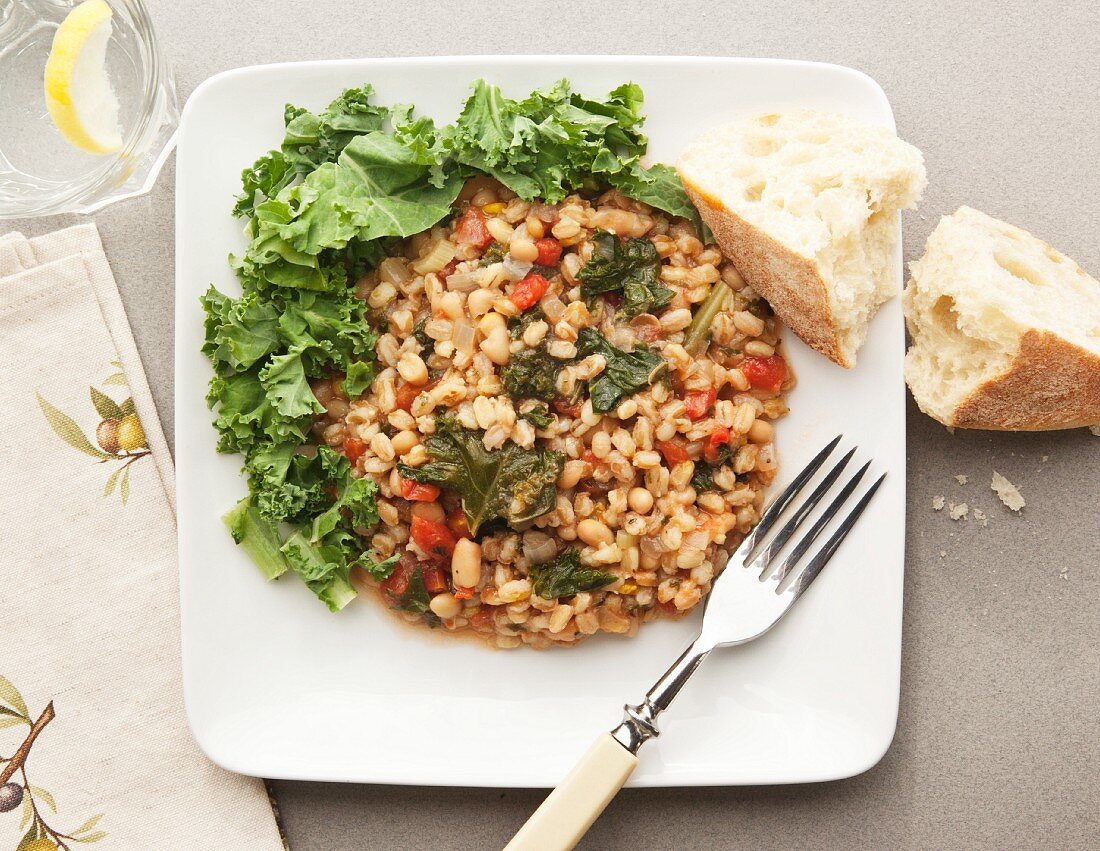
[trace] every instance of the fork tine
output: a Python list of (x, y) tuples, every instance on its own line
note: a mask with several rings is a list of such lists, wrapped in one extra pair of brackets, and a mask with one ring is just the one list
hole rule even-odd
[(884, 472), (860, 499), (838, 529), (809, 563), (789, 589), (792, 594), (792, 602), (800, 597), (823, 569), (855, 524), (886, 477)]
[(838, 435), (815, 456), (766, 510), (754, 529), (738, 548), (735, 557), (739, 556), (744, 560), (755, 549), (760, 541), (768, 532), (788, 505), (801, 491), (826, 460), (842, 439), (843, 435)]
[(839, 512), (869, 468), (871, 462), (867, 461), (845, 485), (837, 496), (827, 507), (808, 532), (802, 537), (782, 563), (773, 580), (780, 586), (795, 565), (797, 565), (827, 525)]
[(792, 517), (776, 534), (761, 553), (747, 566), (751, 569), (760, 571), (760, 579), (765, 578), (772, 560), (785, 545), (837, 480), (857, 449), (853, 448), (830, 470), (806, 500), (798, 506)]

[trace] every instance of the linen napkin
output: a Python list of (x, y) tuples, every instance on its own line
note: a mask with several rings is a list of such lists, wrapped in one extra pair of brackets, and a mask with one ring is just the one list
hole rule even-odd
[(15, 233), (0, 238), (0, 604), (0, 848), (39, 851), (79, 848), (91, 843), (102, 849), (222, 849), (272, 851), (285, 847), (262, 782), (220, 770), (201, 753), (186, 728), (181, 679), (173, 467), (121, 301), (94, 224), (86, 224), (32, 240)]

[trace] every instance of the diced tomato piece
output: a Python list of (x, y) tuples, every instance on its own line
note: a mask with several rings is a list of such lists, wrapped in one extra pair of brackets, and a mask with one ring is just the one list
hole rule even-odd
[(411, 573), (416, 567), (414, 559), (403, 557), (390, 575), (380, 583), (381, 590), (386, 594), (393, 597), (401, 597), (407, 590)]
[(597, 465), (600, 463), (600, 459), (596, 456), (592, 450), (587, 448), (582, 452), (581, 459), (593, 465)]
[(456, 224), (454, 231), (454, 238), (458, 242), (472, 245), (479, 249), (483, 249), (492, 243), (493, 239), (486, 226), (486, 218), (481, 209), (471, 204)]
[(685, 446), (681, 443), (674, 440), (661, 441), (656, 444), (658, 450), (662, 455), (667, 463), (672, 466), (683, 462), (689, 460), (689, 455)]
[(413, 541), (427, 554), (442, 559), (449, 557), (455, 548), (456, 538), (447, 525), (414, 515), (411, 520), (410, 531)]
[(475, 630), (484, 631), (492, 627), (495, 611), (499, 607), (483, 605), (469, 618), (470, 624)]
[(730, 432), (727, 427), (719, 425), (712, 431), (704, 448), (704, 458), (708, 461), (712, 462), (718, 459), (720, 447), (730, 442)]
[(465, 514), (461, 506), (457, 506), (447, 514), (447, 525), (457, 538), (471, 538)]
[(457, 600), (463, 600), (472, 599), (475, 589), (472, 587), (464, 587), (456, 586), (453, 595)]
[(431, 594), (437, 594), (448, 590), (448, 582), (445, 574), (442, 568), (438, 566), (426, 565), (420, 565), (426, 590)]
[(555, 401), (551, 404), (557, 414), (575, 419), (580, 416), (582, 406), (579, 402), (571, 405), (561, 401)]
[(517, 283), (509, 297), (515, 306), (521, 311), (525, 311), (536, 305), (546, 292), (549, 284), (545, 277), (533, 272)]
[(396, 388), (396, 406), (400, 409), (408, 412), (411, 408), (412, 403), (420, 393), (430, 390), (435, 385), (436, 381), (431, 380), (421, 386), (405, 382)]
[(407, 412), (410, 410), (412, 403), (422, 390), (421, 386), (405, 383), (396, 388), (396, 407)]
[(354, 465), (358, 460), (366, 451), (366, 443), (361, 439), (354, 437), (349, 437), (344, 440), (343, 446), (344, 452), (349, 461)]
[(429, 502), (433, 502), (439, 498), (440, 490), (438, 486), (428, 483), (422, 483), (407, 479), (401, 478), (400, 480), (401, 490), (403, 498), (410, 501)]
[(665, 602), (658, 602), (658, 605), (665, 614), (672, 615), (677, 614), (679, 610), (677, 609), (673, 600), (670, 600)]
[(697, 420), (706, 416), (713, 406), (716, 400), (716, 390), (712, 387), (702, 391), (694, 391), (686, 393), (684, 399), (686, 416), (692, 420)]
[(787, 378), (787, 365), (782, 357), (774, 355), (764, 358), (749, 356), (744, 358), (738, 367), (754, 388), (776, 392)]
[(538, 253), (535, 263), (541, 266), (553, 266), (558, 263), (562, 252), (562, 245), (557, 239), (550, 237), (545, 237), (535, 241), (535, 245), (538, 251)]

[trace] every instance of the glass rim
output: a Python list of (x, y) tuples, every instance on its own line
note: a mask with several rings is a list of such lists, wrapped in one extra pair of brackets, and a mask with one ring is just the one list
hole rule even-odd
[(148, 190), (174, 146), (175, 130), (169, 135), (141, 189), (119, 195), (104, 194), (103, 189), (123, 185), (133, 169), (133, 163), (144, 155), (151, 135), (158, 127), (151, 126), (159, 116), (158, 103), (164, 96), (174, 101), (174, 88), (166, 60), (163, 56), (144, 0), (107, 0), (109, 6), (125, 9), (138, 39), (142, 61), (146, 63), (144, 89), (138, 119), (128, 131), (122, 148), (111, 155), (99, 170), (93, 170), (68, 191), (63, 191), (37, 204), (30, 204), (24, 209), (0, 214), (0, 219), (28, 217), (74, 212), (89, 213), (109, 204)]

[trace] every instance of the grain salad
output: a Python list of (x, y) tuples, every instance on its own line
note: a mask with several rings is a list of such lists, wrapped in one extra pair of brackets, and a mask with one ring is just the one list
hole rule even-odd
[(777, 472), (773, 422), (788, 411), (782, 393), (792, 382), (780, 348), (780, 326), (769, 307), (689, 220), (665, 214), (616, 190), (569, 195), (558, 203), (529, 202), (487, 176), (466, 182), (451, 218), (402, 242), (354, 285), (377, 332), (377, 374), (366, 391), (350, 399), (339, 373), (310, 383), (324, 410), (312, 423), (316, 440), (348, 458), (353, 476), (376, 483), (378, 526), (355, 529), (368, 540), (375, 563), (388, 562), (393, 571), (382, 580), (353, 567), (352, 582), (364, 596), (378, 596), (408, 621), (479, 634), (499, 648), (570, 644), (601, 631), (632, 636), (644, 621), (686, 613), (701, 601), (732, 551), (759, 518), (765, 490)]

